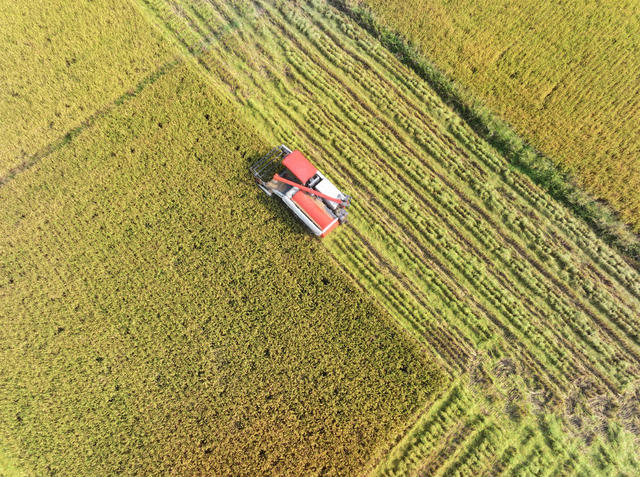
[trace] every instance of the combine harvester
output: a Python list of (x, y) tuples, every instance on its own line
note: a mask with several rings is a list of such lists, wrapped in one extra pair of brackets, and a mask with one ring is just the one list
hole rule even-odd
[(346, 222), (347, 213), (346, 209), (350, 203), (350, 197), (342, 193), (297, 150), (292, 151), (284, 145), (280, 145), (272, 150), (249, 168), (255, 178), (257, 185), (270, 196), (274, 194), (282, 200), (307, 227), (317, 236), (324, 237), (339, 225)]

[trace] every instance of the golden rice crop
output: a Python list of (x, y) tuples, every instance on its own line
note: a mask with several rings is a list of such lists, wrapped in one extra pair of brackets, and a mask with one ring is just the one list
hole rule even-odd
[(309, 237), (289, 213), (255, 187), (247, 172), (248, 164), (269, 148), (252, 127), (237, 118), (236, 110), (183, 65), (175, 66), (42, 160), (0, 187), (0, 446), (0, 474), (12, 465), (31, 475), (211, 474), (222, 475), (356, 473), (405, 427), (406, 423), (441, 385), (442, 377), (428, 356), (398, 326), (335, 265), (327, 251)]
[(0, 182), (13, 170), (48, 152), (57, 144), (64, 142), (65, 136), (71, 129), (81, 127), (98, 111), (107, 109), (123, 95), (134, 89), (160, 66), (170, 60), (171, 50), (131, 4), (117, 0), (103, 0), (78, 4), (53, 0), (41, 0), (26, 2), (4, 1), (0, 2), (0, 27), (2, 47), (0, 54), (0, 173)]

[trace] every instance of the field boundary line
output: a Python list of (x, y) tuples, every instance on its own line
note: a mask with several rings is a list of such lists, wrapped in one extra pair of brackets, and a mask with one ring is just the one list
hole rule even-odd
[(0, 177), (0, 187), (6, 186), (9, 182), (21, 173), (29, 169), (53, 153), (69, 143), (76, 137), (100, 119), (119, 106), (138, 96), (145, 87), (153, 83), (170, 71), (183, 60), (177, 56), (167, 62), (141, 80), (135, 87), (126, 91), (109, 104), (95, 111), (77, 126), (71, 129), (54, 141), (45, 146), (37, 152), (17, 166), (9, 170), (5, 175)]

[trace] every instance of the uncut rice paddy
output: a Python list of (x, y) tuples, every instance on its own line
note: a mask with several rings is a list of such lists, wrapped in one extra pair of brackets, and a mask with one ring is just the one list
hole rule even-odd
[(339, 268), (321, 245), (311, 240), (289, 213), (262, 195), (247, 174), (247, 165), (269, 147), (252, 126), (238, 117), (236, 108), (179, 61), (159, 68), (151, 80), (41, 159), (0, 185), (0, 475), (263, 475), (356, 474), (371, 468), (445, 382), (430, 356)]
[(640, 276), (581, 222), (532, 183), (478, 137), (420, 80), (369, 36), (324, 2), (253, 1), (143, 0), (150, 18), (173, 40), (205, 78), (218, 85), (259, 126), (267, 139), (301, 149), (342, 188), (354, 196), (350, 227), (331, 236), (324, 244), (368, 292), (372, 293), (415, 338), (435, 352), (455, 383), (437, 407), (426, 407), (406, 438), (377, 463), (379, 472), (387, 475), (411, 473), (448, 474), (483, 471), (534, 472), (551, 469), (561, 473), (637, 472), (638, 382), (640, 353), (637, 318), (640, 314)]
[(0, 4), (0, 24), (2, 52), (0, 60), (0, 184), (64, 143), (106, 111), (112, 108), (130, 93), (148, 81), (159, 65), (171, 63), (174, 52), (136, 10), (133, 4), (119, 0), (106, 0), (87, 2), (80, 7), (76, 4), (58, 0), (37, 0), (26, 2), (2, 0)]

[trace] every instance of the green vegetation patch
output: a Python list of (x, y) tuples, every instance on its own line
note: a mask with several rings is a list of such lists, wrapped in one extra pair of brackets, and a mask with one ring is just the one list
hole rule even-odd
[(11, 171), (56, 146), (70, 130), (81, 127), (99, 111), (107, 109), (122, 95), (133, 89), (159, 66), (170, 60), (171, 51), (130, 2), (119, 0), (98, 0), (79, 3), (56, 0), (40, 0), (25, 2), (0, 0), (0, 32), (2, 32), (0, 62), (0, 158), (0, 184)]
[(38, 475), (57, 473), (70, 475), (177, 474), (201, 473), (210, 475), (335, 473), (354, 474), (389, 443), (442, 384), (442, 377), (425, 353), (336, 267), (329, 256), (278, 203), (263, 196), (248, 177), (247, 164), (268, 149), (252, 128), (237, 120), (232, 107), (181, 65), (158, 79), (73, 140), (0, 188), (0, 331), (0, 440), (11, 456)]

